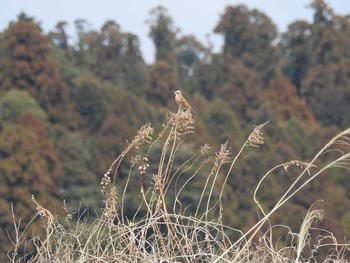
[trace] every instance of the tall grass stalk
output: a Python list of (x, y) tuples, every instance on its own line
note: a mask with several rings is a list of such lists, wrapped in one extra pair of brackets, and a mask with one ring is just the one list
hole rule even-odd
[[(321, 211), (310, 209), (306, 215), (298, 233), (293, 233), (288, 226), (271, 225), (270, 218), (274, 213), (313, 180), (332, 167), (349, 168), (350, 154), (350, 128), (331, 139), (309, 163), (295, 160), (277, 165), (262, 176), (255, 189), (253, 198), (262, 216), (254, 226), (244, 232), (225, 225), (223, 218), (226, 205), (223, 200), (225, 189), (239, 159), (247, 147), (258, 147), (264, 144), (262, 129), (268, 122), (256, 126), (235, 156), (231, 157), (231, 149), (228, 142), (221, 145), (220, 149), (212, 154), (209, 146), (205, 145), (188, 156), (186, 160), (179, 164), (185, 143), (189, 136), (194, 136), (194, 120), (189, 110), (180, 110), (170, 113), (165, 124), (153, 140), (154, 128), (149, 124), (142, 126), (135, 137), (111, 165), (101, 179), (101, 190), (104, 206), (101, 216), (92, 224), (80, 221), (74, 222), (70, 220), (65, 226), (49, 211), (42, 207), (33, 199), (37, 207), (37, 215), (44, 219), (45, 237), (36, 237), (32, 240), (36, 246), (36, 253), (30, 262), (256, 262), (304, 262), (303, 251), (307, 244), (312, 222), (322, 216)], [(270, 211), (265, 210), (259, 200), (259, 190), (265, 179), (279, 169), (284, 169), (287, 173), (289, 166), (298, 166), (303, 170), (285, 191)], [(325, 262), (344, 261), (350, 248), (348, 243), (339, 244), (330, 233), (324, 231), (331, 238), (318, 243), (318, 247), (327, 246), (333, 249)], [(140, 188), (130, 190), (139, 194), (139, 205), (131, 219), (126, 212), (128, 192), (138, 179)], [(204, 181), (199, 196), (193, 198), (197, 202), (191, 207), (186, 207), (183, 199), (188, 188), (193, 186), (197, 179)], [(10, 262), (22, 262), (18, 250), (24, 238), (19, 231), (18, 224), (14, 223), (16, 235), (13, 241), (14, 249), (9, 255)], [(276, 227), (286, 230), (286, 244), (281, 248), (274, 247), (272, 232)], [(121, 164), (127, 159), (132, 161), (126, 179), (122, 182), (119, 178)], [(329, 152), (337, 152), (338, 156), (320, 167), (316, 166), (320, 157), (326, 157)], [(268, 222), (269, 230), (261, 235), (258, 243), (252, 243), (258, 233), (262, 233), (262, 228)], [(235, 241), (229, 237), (239, 235)], [(297, 246), (292, 246), (290, 242), (295, 242)]]

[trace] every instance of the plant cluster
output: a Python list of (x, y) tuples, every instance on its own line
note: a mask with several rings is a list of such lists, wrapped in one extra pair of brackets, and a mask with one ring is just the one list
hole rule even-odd
[[(263, 130), (267, 123), (256, 125), (236, 155), (232, 153), (228, 142), (222, 144), (219, 150), (213, 153), (208, 144), (202, 146), (180, 165), (176, 166), (176, 160), (181, 157), (181, 149), (188, 137), (195, 136), (194, 120), (190, 110), (180, 110), (170, 113), (161, 131), (155, 134), (155, 129), (149, 124), (142, 126), (135, 137), (102, 177), (101, 182), (101, 191), (104, 204), (103, 212), (99, 218), (91, 224), (79, 220), (75, 222), (71, 220), (71, 212), (65, 207), (67, 214), (66, 223), (59, 222), (58, 218), (49, 211), (33, 200), (37, 208), (37, 216), (42, 218), (46, 234), (42, 237), (36, 236), (30, 241), (35, 247), (35, 253), (25, 255), (32, 262), (309, 262), (320, 261), (319, 251), (326, 250), (326, 255), (321, 262), (349, 262), (350, 244), (345, 242), (338, 242), (331, 232), (313, 227), (314, 223), (323, 219), (323, 211), (315, 208), (316, 204), (309, 209), (300, 227), (299, 233), (294, 233), (287, 225), (271, 225), (270, 216), (278, 212), (280, 208), (308, 184), (333, 167), (349, 168), (350, 154), (350, 128), (344, 131), (333, 138), (322, 148), (310, 162), (294, 160), (277, 165), (262, 176), (256, 187), (253, 198), (256, 205), (259, 217), (257, 223), (246, 231), (237, 230), (225, 224), (222, 216), (227, 205), (222, 199), (228, 177), (232, 175), (237, 161), (247, 147), (258, 147), (264, 145)], [(277, 170), (288, 172), (293, 165), (302, 170), (272, 209), (265, 208), (259, 201), (260, 186)], [(202, 192), (196, 203), (186, 207), (183, 196), (203, 176)], [(15, 249), (7, 254), (12, 263), (24, 260), (19, 255), (18, 249), (25, 238), (19, 232), (19, 223), (14, 219), (14, 224), (17, 230), (16, 238), (12, 241)], [(126, 197), (130, 191), (139, 192), (139, 206), (132, 218), (125, 214)], [(127, 155), (132, 155), (128, 176), (125, 184), (120, 185), (118, 175), (120, 167)], [(139, 179), (139, 188), (130, 189), (129, 181)], [(273, 233), (279, 228), (285, 234), (275, 239)], [(161, 151), (154, 151), (157, 145), (161, 145)], [(319, 161), (321, 157), (328, 159), (327, 163)]]

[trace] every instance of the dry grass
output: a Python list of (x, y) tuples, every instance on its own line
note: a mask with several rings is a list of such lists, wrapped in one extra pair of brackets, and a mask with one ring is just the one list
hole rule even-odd
[[(52, 213), (35, 202), (38, 208), (37, 215), (42, 217), (47, 235), (43, 238), (37, 237), (33, 239), (37, 252), (30, 262), (315, 262), (320, 247), (328, 247), (329, 254), (324, 262), (348, 262), (350, 244), (339, 244), (331, 233), (321, 230), (322, 236), (310, 237), (310, 232), (313, 221), (322, 219), (322, 211), (311, 208), (306, 215), (298, 233), (293, 233), (287, 226), (271, 225), (269, 218), (299, 191), (326, 170), (332, 167), (349, 168), (350, 146), (350, 129), (336, 136), (309, 162), (294, 160), (278, 165), (266, 173), (257, 185), (253, 198), (263, 217), (249, 230), (243, 233), (224, 224), (222, 215), (225, 207), (222, 198), (227, 182), (237, 161), (246, 147), (258, 147), (264, 143), (262, 130), (267, 122), (255, 127), (236, 155), (232, 156), (228, 143), (223, 144), (218, 151), (212, 154), (208, 145), (202, 146), (179, 166), (178, 160), (184, 140), (194, 132), (194, 120), (190, 111), (181, 110), (170, 114), (161, 131), (155, 137), (153, 129), (149, 123), (142, 127), (134, 139), (116, 160), (112, 164), (101, 180), (101, 190), (105, 205), (101, 217), (91, 225), (83, 221), (71, 222), (68, 212), (67, 225), (63, 226)], [(303, 170), (271, 210), (264, 209), (259, 201), (259, 190), (265, 179), (278, 169), (284, 169), (287, 173), (289, 166), (298, 166)], [(198, 176), (207, 173), (203, 188), (193, 213), (189, 213), (181, 198)], [(139, 192), (140, 206), (132, 219), (125, 216), (125, 205), (127, 192), (131, 181), (135, 180), (135, 173), (139, 176), (140, 188), (131, 190)], [(126, 156), (132, 154), (129, 175), (121, 191), (117, 190), (119, 169)], [(14, 248), (8, 255), (11, 262), (21, 262), (25, 259), (19, 257), (18, 247), (26, 239), (18, 233), (18, 224), (14, 224), (17, 232)], [(338, 152), (337, 157), (321, 167), (315, 166), (316, 160), (331, 152)], [(285, 232), (285, 241), (273, 240), (271, 232), (278, 228)], [(311, 239), (317, 238), (317, 243), (308, 257), (303, 256), (303, 250), (311, 244)], [(253, 242), (264, 226), (269, 226), (269, 230), (263, 235), (259, 234), (259, 242)], [(229, 238), (231, 233), (241, 236), (236, 241)], [(162, 146), (157, 157), (153, 149)], [(297, 184), (307, 176), (305, 183)], [(150, 164), (150, 159), (158, 161)]]

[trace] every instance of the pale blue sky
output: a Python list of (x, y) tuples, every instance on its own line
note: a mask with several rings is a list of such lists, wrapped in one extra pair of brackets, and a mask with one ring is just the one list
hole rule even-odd
[[(33, 16), (40, 22), (45, 33), (53, 29), (58, 21), (66, 20), (69, 24), (72, 31), (74, 19), (82, 18), (90, 22), (93, 29), (99, 29), (104, 22), (109, 19), (113, 19), (121, 26), (121, 30), (125, 32), (130, 32), (139, 36), (141, 43), (141, 48), (143, 55), (147, 62), (153, 61), (154, 52), (154, 48), (152, 43), (148, 36), (148, 26), (144, 22), (149, 18), (148, 11), (159, 5), (166, 7), (176, 26), (181, 30), (179, 35), (189, 34), (193, 34), (202, 42), (206, 43), (206, 35), (210, 33), (210, 38), (213, 43), (216, 50), (219, 50), (222, 42), (221, 37), (212, 33), (213, 29), (219, 20), (220, 16), (227, 5), (244, 4), (251, 8), (256, 8), (267, 14), (278, 27), (280, 32), (285, 31), (288, 25), (297, 19), (312, 20), (312, 15), (311, 10), (306, 7), (312, 0), (291, 0), (287, 1), (279, 0), (164, 0), (101, 0), (97, 1), (81, 0), (58, 0), (54, 1), (44, 0), (0, 0), (0, 31), (3, 31), (8, 25), (10, 21), (14, 21), (19, 13), (23, 10), (28, 16)], [(337, 14), (350, 14), (350, 0), (325, 0), (334, 9)]]

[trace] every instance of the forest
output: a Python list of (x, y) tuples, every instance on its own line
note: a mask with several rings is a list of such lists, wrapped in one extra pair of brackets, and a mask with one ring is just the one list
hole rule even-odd
[[(183, 163), (190, 159), (194, 150), (202, 145), (210, 145), (212, 154), (220, 150), (220, 145), (228, 145), (233, 156), (237, 154), (245, 140), (256, 126), (268, 122), (263, 128), (264, 144), (249, 148), (239, 156), (220, 199), (225, 209), (221, 219), (227, 225), (236, 229), (247, 230), (257, 222), (260, 215), (252, 197), (261, 177), (274, 166), (293, 160), (309, 161), (334, 136), (350, 126), (350, 15), (337, 15), (324, 0), (314, 0), (309, 3), (314, 15), (310, 21), (297, 20), (290, 24), (286, 32), (279, 32), (271, 19), (261, 11), (242, 5), (226, 6), (214, 27), (214, 33), (224, 38), (221, 52), (214, 52), (210, 43), (202, 43), (192, 35), (183, 35), (165, 7), (160, 6), (150, 10), (148, 19), (149, 35), (156, 49), (154, 63), (147, 64), (142, 55), (138, 36), (122, 30), (117, 21), (109, 20), (99, 29), (93, 29), (86, 20), (77, 18), (74, 23), (75, 36), (67, 35), (68, 22), (60, 21), (48, 34), (44, 33), (36, 19), (24, 13), (19, 14), (0, 35), (0, 262), (7, 262), (16, 234), (15, 223), (20, 219), (19, 232), (26, 232), (29, 239), (32, 234), (43, 234), (39, 217), (32, 221), (38, 204), (62, 219), (68, 210), (74, 221), (85, 221), (88, 225), (101, 215), (104, 206), (101, 182), (113, 161), (131, 144), (141, 126), (151, 123), (157, 133), (178, 108), (174, 99), (174, 91), (181, 90), (193, 109), (194, 129), (181, 142), (180, 154), (171, 166), (173, 170), (181, 169)], [(315, 225), (333, 233), (334, 237), (342, 241), (350, 239), (350, 178), (348, 170), (335, 168), (327, 171), (309, 183), (270, 218), (272, 224), (288, 225), (293, 231), (299, 229), (308, 210), (316, 203), (324, 212), (324, 219)], [(137, 174), (129, 171), (130, 163), (137, 162), (127, 154), (115, 175), (117, 191), (121, 192), (125, 183), (125, 218), (133, 219), (140, 202), (140, 181)], [(264, 207), (271, 208), (293, 181), (293, 172), (298, 173), (301, 167), (294, 167), (287, 173), (282, 170), (267, 178), (260, 190), (260, 200)], [(179, 181), (186, 181), (191, 174), (197, 174), (190, 188), (183, 192), (182, 204), (188, 214), (194, 214), (208, 170), (204, 166), (198, 174), (195, 166), (185, 171)], [(145, 188), (150, 187), (152, 175), (157, 173), (157, 167), (151, 166), (142, 182)], [(153, 149), (155, 154), (148, 157), (149, 163), (158, 163), (162, 145), (154, 144)], [(145, 154), (148, 148), (143, 146), (138, 150)]]

